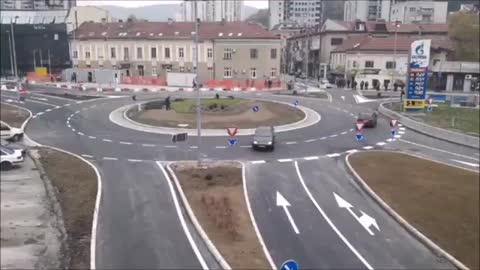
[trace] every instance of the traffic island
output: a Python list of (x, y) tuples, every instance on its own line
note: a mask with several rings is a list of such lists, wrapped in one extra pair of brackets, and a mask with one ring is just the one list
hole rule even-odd
[(179, 162), (168, 165), (168, 169), (184, 202), (190, 217), (195, 226), (198, 221), (197, 231), (203, 231), (206, 235), (204, 240), (212, 242), (214, 251), (209, 245), (211, 252), (215, 255), (217, 248), (220, 256), (215, 256), (221, 265), (225, 268), (225, 264), (221, 262), (223, 258), (232, 269), (272, 269), (268, 261), (260, 243), (251, 220), (243, 188), (242, 165), (237, 162), (226, 162), (204, 163), (202, 167), (197, 167), (195, 162)]
[(55, 196), (60, 206), (66, 233), (66, 248), (69, 260), (66, 264), (66, 269), (90, 269), (90, 247), (93, 215), (95, 206), (97, 189), (97, 177), (95, 171), (86, 163), (80, 159), (72, 155), (46, 147), (37, 148), (39, 156), (38, 160), (43, 174), (47, 177), (53, 188), (53, 194), (48, 195)]
[(0, 106), (0, 120), (15, 128), (20, 128), (25, 121), (27, 120), (30, 115), (29, 112), (19, 107), (13, 106), (6, 104), (2, 103)]
[[(291, 105), (274, 102), (247, 99), (227, 98), (221, 98), (217, 99), (213, 98), (202, 98), (201, 102), (202, 118), (201, 116), (202, 128), (207, 129), (224, 129), (228, 127), (236, 127), (240, 129), (244, 129), (255, 128), (259, 126), (278, 126), (290, 124), (300, 121), (305, 118), (305, 113)], [(176, 128), (187, 128), (191, 129), (196, 127), (196, 99), (177, 99), (171, 101), (171, 109), (167, 110), (163, 102), (156, 101), (150, 102), (156, 106), (150, 106), (150, 103), (145, 103), (142, 110), (138, 112), (138, 106), (132, 107), (127, 113), (131, 120), (143, 124), (152, 126)]]
[(284, 91), (276, 93), (274, 94), (278, 95), (291, 96), (296, 97), (294, 96), (301, 97), (313, 98), (324, 99), (328, 99), (329, 97), (326, 91), (321, 90), (319, 91), (310, 91), (305, 92), (305, 90), (301, 91), (293, 90), (289, 91)]
[[(479, 174), (475, 172), (466, 170), (401, 153), (375, 151), (377, 152), (362, 152), (347, 156), (347, 163), (351, 168), (362, 186), (373, 198), (377, 199), (384, 208), (403, 225), (437, 252), (441, 252), (438, 248), (429, 244), (429, 239), (454, 257), (451, 260), (454, 264), (455, 257), (471, 269), (479, 269), (480, 240), (479, 233)], [(417, 233), (417, 230), (427, 237), (427, 241)], [(410, 225), (416, 229), (411, 230)]]

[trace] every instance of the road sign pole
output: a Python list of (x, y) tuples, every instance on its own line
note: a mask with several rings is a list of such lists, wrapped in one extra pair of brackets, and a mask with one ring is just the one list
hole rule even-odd
[(197, 130), (197, 166), (200, 167), (201, 165), (201, 104), (200, 99), (199, 76), (199, 60), (198, 55), (199, 57), (198, 41), (199, 31), (198, 8), (198, 0), (195, 0), (194, 5), (195, 39), (194, 38), (195, 46), (195, 70), (196, 74), (195, 79), (195, 84), (194, 86), (197, 93), (196, 100), (196, 110), (197, 118), (196, 116)]

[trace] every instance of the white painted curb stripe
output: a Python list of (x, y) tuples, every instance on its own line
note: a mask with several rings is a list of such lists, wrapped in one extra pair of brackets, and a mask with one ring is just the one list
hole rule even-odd
[(264, 160), (259, 160), (257, 161), (251, 161), (252, 164), (263, 164), (267, 162)]
[(337, 157), (341, 155), (338, 153), (334, 153), (326, 155), (328, 157)]
[(313, 156), (311, 157), (306, 157), (303, 159), (308, 160), (317, 160), (320, 158), (317, 156)]

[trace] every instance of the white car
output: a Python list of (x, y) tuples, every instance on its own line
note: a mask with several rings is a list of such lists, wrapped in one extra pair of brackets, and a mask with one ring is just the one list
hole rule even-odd
[(23, 130), (20, 128), (16, 128), (12, 127), (5, 123), (0, 121), (0, 138), (5, 140), (18, 141), (22, 139), (24, 134)]
[(0, 146), (0, 169), (3, 170), (10, 170), (14, 165), (18, 165), (24, 161), (24, 158), (21, 150), (19, 149), (13, 149), (8, 147), (2, 146)]
[(323, 89), (329, 89), (334, 88), (334, 85), (330, 83), (327, 79), (322, 79), (319, 84), (320, 88)]

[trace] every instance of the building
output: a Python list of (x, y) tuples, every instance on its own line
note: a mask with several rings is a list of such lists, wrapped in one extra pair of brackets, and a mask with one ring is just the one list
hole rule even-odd
[[(325, 68), (332, 70), (330, 53), (343, 44), (343, 42), (353, 37), (365, 35), (376, 36), (392, 36), (396, 33), (400, 36), (420, 37), (423, 36), (446, 36), (448, 33), (448, 24), (399, 24), (398, 26), (394, 23), (382, 21), (356, 21), (352, 22), (346, 21), (340, 21), (327, 19), (321, 28), (317, 28), (308, 33), (302, 33), (287, 39), (286, 56), (287, 73), (292, 75), (305, 73), (307, 55), (306, 52), (308, 51), (308, 72), (310, 77), (315, 77), (320, 76), (325, 73)], [(306, 45), (308, 40), (309, 46), (307, 51)]]
[(447, 10), (448, 6), (448, 2), (432, 1), (406, 1), (404, 2), (398, 2), (392, 5), (390, 17), (390, 21), (394, 22), (397, 21), (403, 23), (447, 23), (447, 18), (448, 12)]
[[(125, 69), (127, 76), (142, 76), (165, 77), (167, 72), (194, 72), (194, 65), (195, 45), (193, 41), (195, 33), (194, 23), (190, 22), (135, 22), (95, 23), (85, 22), (74, 32), (76, 39), (72, 41), (74, 67), (87, 68)], [(212, 80), (237, 80), (275, 78), (280, 74), (280, 38), (267, 31), (257, 24), (244, 22), (202, 22), (199, 27), (199, 72), (201, 81)]]
[(0, 9), (3, 10), (63, 10), (61, 9), (67, 10), (72, 7), (76, 6), (76, 0), (0, 0)]
[(304, 27), (301, 25), (293, 23), (283, 22), (275, 25), (270, 31), (270, 32), (279, 37), (280, 37), (281, 43), (281, 73), (286, 74), (287, 72), (287, 67), (285, 59), (286, 59), (287, 55), (287, 40), (292, 37), (299, 34), (302, 30)]
[(207, 21), (211, 22), (224, 20), (227, 21), (242, 21), (242, 8), (243, 0), (213, 0), (197, 1), (184, 0), (181, 6), (181, 13), (179, 17), (180, 21), (192, 22), (195, 21), (194, 8), (196, 2), (197, 2), (197, 17), (202, 21)]
[(346, 0), (344, 7), (344, 21), (353, 21), (357, 20), (364, 21), (375, 21), (379, 19), (383, 19), (389, 21), (390, 8), (392, 0), (363, 0), (359, 1), (355, 0)]
[(269, 20), (270, 30), (276, 25), (284, 22), (289, 23), (293, 23), (303, 25), (309, 27), (323, 23), (324, 15), (323, 17), (324, 9), (324, 5), (323, 0), (269, 0), (269, 13), (270, 17)]
[[(393, 89), (393, 82), (400, 82), (405, 83), (408, 70), (409, 56), (410, 47), (412, 42), (421, 38), (405, 36), (374, 37), (366, 35), (362, 35), (348, 39), (340, 46), (331, 52), (331, 65), (336, 74), (344, 74), (339, 77), (358, 82), (368, 82), (370, 89), (378, 84), (382, 90), (386, 85), (388, 89)], [(476, 84), (478, 80), (478, 63), (467, 63), (453, 62), (449, 61), (451, 54), (454, 49), (453, 43), (445, 36), (424, 36), (420, 39), (432, 39), (430, 56), (429, 73), (429, 79), (428, 86), (430, 90), (439, 91), (470, 91), (471, 86)], [(467, 84), (462, 82), (467, 79)]]

